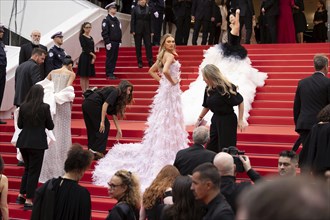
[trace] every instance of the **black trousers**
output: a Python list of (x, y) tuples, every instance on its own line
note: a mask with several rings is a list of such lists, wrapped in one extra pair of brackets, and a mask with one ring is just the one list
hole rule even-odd
[(37, 187), (40, 174), (42, 166), (44, 154), (45, 149), (32, 149), (20, 148), (20, 151), (22, 155), (24, 162), (25, 169), (22, 177), (20, 189), (20, 194), (26, 194), (26, 198), (30, 199), (34, 198), (35, 191)]
[(277, 43), (277, 16), (269, 16), (266, 15), (262, 16), (262, 24), (260, 28), (261, 28), (261, 42), (264, 43)]
[(191, 21), (191, 14), (190, 10), (186, 9), (184, 16), (181, 16), (176, 19), (176, 23), (177, 31), (176, 29), (175, 39), (176, 45), (187, 45), (188, 43)]
[(247, 15), (245, 16), (240, 16), (239, 20), (240, 24), (240, 40), (241, 38), (241, 32), (244, 25), (245, 27), (246, 33), (245, 44), (250, 44), (250, 40), (252, 35), (252, 15)]
[(218, 44), (219, 42), (220, 35), (221, 29), (221, 27), (220, 26), (216, 26), (216, 23), (214, 22), (210, 22), (209, 31), (209, 35), (208, 44), (211, 45)]
[(119, 46), (119, 42), (111, 42), (111, 48), (110, 50), (106, 50), (106, 75), (107, 77), (114, 76), (114, 71), (115, 69), (118, 56)]
[(217, 153), (222, 151), (223, 148), (226, 148), (232, 146), (236, 146), (237, 138), (237, 117), (235, 113), (231, 113), (233, 114), (223, 115), (215, 114), (212, 116), (210, 130), (210, 140), (206, 148)]
[(203, 35), (202, 36), (202, 40), (201, 45), (206, 45), (208, 36), (209, 29), (209, 25), (210, 21), (206, 20), (195, 20), (194, 30), (193, 34), (192, 43), (193, 45), (197, 45), (197, 41), (200, 29), (201, 29), (201, 26), (203, 26), (203, 30), (202, 31)]
[(153, 63), (152, 51), (151, 38), (151, 34), (146, 32), (144, 32), (140, 34), (135, 33), (134, 38), (135, 42), (135, 46), (136, 52), (137, 62), (142, 64), (142, 51), (141, 53), (142, 47), (142, 40), (143, 40), (146, 51), (146, 55), (149, 63)]
[(88, 138), (88, 148), (98, 152), (104, 153), (106, 149), (107, 142), (110, 129), (110, 123), (107, 117), (105, 117), (104, 126), (105, 124), (105, 129), (104, 133), (100, 133), (99, 131), (101, 119), (102, 104), (101, 106), (90, 100), (91, 99), (98, 94), (92, 94), (86, 99), (84, 101), (82, 105), (83, 114), (84, 120), (86, 126)]
[[(162, 12), (158, 12), (159, 14), (158, 18), (154, 17), (154, 33), (153, 38), (152, 45), (160, 45), (161, 34), (163, 22), (164, 19), (163, 18), (164, 13)], [(154, 16), (153, 14), (152, 16)]]
[(2, 103), (4, 91), (6, 82), (6, 67), (4, 66), (0, 66), (0, 108)]

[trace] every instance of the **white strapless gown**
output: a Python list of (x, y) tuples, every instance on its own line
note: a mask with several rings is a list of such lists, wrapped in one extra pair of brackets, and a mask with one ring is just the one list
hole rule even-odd
[[(159, 86), (150, 108), (150, 113), (146, 125), (148, 126), (144, 133), (142, 143), (118, 144), (114, 145), (112, 149), (107, 153), (103, 159), (99, 160), (93, 172), (93, 180), (96, 185), (107, 186), (107, 182), (113, 175), (117, 171), (121, 169), (125, 169), (139, 175), (142, 190), (149, 186), (160, 170), (166, 165), (173, 164), (177, 151), (182, 149), (188, 147), (188, 134), (185, 129), (182, 110), (181, 97), (182, 92), (179, 84), (173, 86), (162, 73)], [(173, 78), (180, 78), (180, 63), (176, 60), (170, 67), (170, 73)]]
[[(196, 122), (202, 109), (203, 98), (206, 84), (203, 80), (201, 70), (208, 64), (215, 64), (220, 70), (234, 85), (238, 86), (238, 92), (244, 97), (244, 121), (247, 126), (247, 121), (255, 95), (257, 87), (263, 87), (267, 74), (259, 71), (251, 66), (250, 58), (240, 59), (233, 57), (224, 57), (220, 45), (215, 45), (204, 52), (204, 60), (200, 65), (198, 78), (190, 84), (189, 89), (182, 93), (182, 102), (185, 125), (191, 125)], [(209, 111), (205, 118), (210, 123), (213, 112)], [(238, 114), (238, 108), (235, 106), (235, 113)]]

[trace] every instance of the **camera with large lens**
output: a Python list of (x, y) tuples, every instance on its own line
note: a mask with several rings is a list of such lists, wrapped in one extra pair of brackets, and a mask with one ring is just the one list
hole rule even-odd
[(234, 159), (234, 163), (236, 166), (236, 171), (241, 173), (245, 172), (245, 170), (242, 162), (239, 157), (239, 155), (244, 155), (245, 153), (245, 151), (241, 151), (237, 148), (233, 146), (231, 146), (227, 148), (223, 148), (222, 151), (227, 153), (231, 155), (232, 155), (233, 159)]

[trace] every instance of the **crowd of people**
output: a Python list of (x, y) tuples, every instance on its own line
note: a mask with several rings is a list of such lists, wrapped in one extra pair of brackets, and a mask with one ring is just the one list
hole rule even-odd
[[(18, 150), (18, 156), (24, 164), (24, 171), (16, 203), (24, 205), (24, 210), (33, 210), (31, 219), (91, 219), (91, 200), (89, 192), (78, 183), (94, 159), (98, 161), (93, 172), (94, 184), (108, 187), (109, 196), (117, 200), (116, 205), (109, 211), (108, 220), (127, 219), (232, 219), (262, 219), (266, 216), (281, 216), (281, 209), (272, 209), (272, 205), (279, 204), (278, 194), (272, 194), (272, 187), (280, 186), (283, 194), (302, 201), (301, 205), (309, 215), (298, 212), (292, 213), (292, 219), (307, 219), (316, 215), (323, 219), (330, 219), (330, 214), (326, 203), (329, 199), (329, 192), (323, 182), (329, 169), (330, 130), (328, 124), (330, 120), (330, 81), (327, 77), (329, 61), (325, 55), (315, 55), (314, 60), (315, 74), (298, 82), (294, 103), (294, 119), (299, 137), (291, 151), (284, 151), (279, 154), (278, 165), (279, 176), (286, 176), (269, 182), (253, 169), (248, 156), (223, 152), (236, 145), (237, 130), (243, 130), (247, 125), (246, 121), (257, 86), (262, 86), (267, 75), (254, 69), (249, 62), (246, 49), (240, 45), (242, 26), (250, 26), (245, 19), (254, 15), (238, 10), (228, 12), (228, 24), (227, 43), (214, 46), (207, 51), (195, 84), (183, 94), (180, 88), (180, 57), (175, 47), (177, 38), (168, 33), (158, 40), (156, 30), (150, 20), (150, 16), (163, 17), (162, 11), (152, 11), (159, 6), (150, 0), (150, 9), (145, 0), (139, 0), (132, 13), (135, 17), (131, 24), (131, 31), (139, 47), (136, 51), (139, 67), (143, 65), (141, 58), (141, 42), (143, 38), (146, 47), (159, 44), (159, 49), (155, 62), (148, 56), (149, 75), (160, 84), (153, 101), (142, 142), (133, 144), (115, 144), (107, 153), (106, 148), (111, 124), (107, 116), (112, 116), (117, 132), (116, 139), (122, 139), (122, 132), (118, 118), (124, 118), (126, 107), (133, 102), (134, 85), (123, 79), (117, 87), (106, 87), (93, 90), (89, 89), (88, 77), (95, 75), (94, 65), (96, 58), (93, 39), (90, 35), (91, 22), (82, 23), (79, 39), (83, 50), (79, 59), (78, 72), (84, 96), (82, 107), (88, 138), (87, 150), (71, 142), (71, 105), (75, 95), (72, 85), (75, 78), (72, 60), (61, 46), (63, 42), (63, 32), (58, 32), (53, 35), (54, 46), (47, 51), (45, 47), (39, 44), (41, 33), (35, 29), (31, 35), (31, 42), (22, 46), (19, 65), (15, 74), (15, 122), (16, 130), (12, 141)], [(116, 16), (116, 7), (113, 2), (105, 6), (109, 14), (102, 22), (102, 33), (107, 53), (106, 72), (108, 79), (116, 79), (114, 72), (121, 36), (121, 25)], [(0, 156), (0, 206), (3, 219), (8, 219), (7, 195), (8, 191), (8, 179), (2, 174), (3, 164)], [(185, 121), (187, 115), (193, 118), (195, 128), (193, 132), (193, 146), (189, 147)], [(246, 172), (251, 181), (242, 183), (236, 179), (237, 172)], [(213, 112), (210, 129), (203, 126), (209, 111)], [(231, 75), (227, 70), (234, 63), (243, 70)], [(196, 30), (206, 21), (194, 14)], [(261, 197), (265, 197), (264, 203), (256, 206), (250, 205), (249, 198), (256, 204)], [(307, 177), (301, 178), (296, 177), (298, 165)], [(301, 143), (303, 147), (299, 160), (295, 152)], [(197, 113), (186, 113), (184, 109), (196, 107)], [(282, 205), (284, 210), (292, 206), (291, 201)], [(193, 1), (192, 7), (200, 8), (199, 2)], [(0, 52), (0, 67), (6, 65), (2, 61)], [(38, 181), (45, 183), (37, 189)], [(203, 8), (213, 1), (205, 1)], [(309, 195), (315, 195), (311, 203)], [(235, 105), (239, 109), (235, 115)]]

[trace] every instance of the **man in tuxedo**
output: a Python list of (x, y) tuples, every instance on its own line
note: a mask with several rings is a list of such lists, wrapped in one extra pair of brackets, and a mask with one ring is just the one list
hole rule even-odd
[(149, 66), (150, 68), (153, 64), (152, 50), (151, 41), (151, 36), (154, 35), (154, 28), (152, 14), (150, 7), (146, 4), (146, 0), (139, 0), (137, 6), (136, 6), (132, 9), (131, 20), (131, 33), (134, 37), (135, 43), (136, 55), (139, 69), (143, 67), (141, 47), (142, 43), (142, 39), (143, 39), (146, 51)]
[(302, 143), (303, 147), (312, 127), (317, 121), (317, 115), (320, 111), (323, 108), (330, 103), (330, 80), (327, 76), (329, 59), (324, 55), (314, 55), (314, 67), (316, 72), (313, 75), (299, 81), (295, 96), (294, 103), (294, 113), (295, 131), (299, 133), (298, 146)]
[(260, 33), (265, 33), (261, 36), (262, 40), (261, 38), (262, 43), (277, 43), (277, 17), (279, 13), (279, 4), (278, 0), (263, 0), (261, 4), (261, 15), (263, 20), (262, 23), (262, 29), (266, 29)]
[(193, 0), (191, 16), (191, 19), (195, 22), (194, 26), (194, 30), (192, 39), (192, 43), (193, 45), (197, 45), (197, 41), (199, 33), (201, 26), (203, 26), (202, 45), (206, 45), (208, 36), (209, 28), (210, 24), (215, 21), (215, 10), (214, 6), (215, 2), (214, 0)]
[(173, 0), (173, 10), (175, 17), (176, 26), (176, 30), (175, 39), (176, 45), (187, 45), (189, 37), (191, 21), (191, 14), (192, 0)]
[(240, 16), (239, 20), (240, 24), (240, 38), (241, 36), (241, 31), (243, 26), (245, 26), (246, 32), (245, 42), (246, 44), (250, 44), (250, 40), (252, 35), (252, 20), (255, 15), (253, 1), (251, 0), (242, 0), (238, 1), (238, 7), (240, 10)]
[(153, 25), (154, 33), (152, 43), (153, 46), (160, 46), (161, 32), (164, 18), (165, 4), (164, 0), (149, 0), (148, 4), (149, 4), (151, 11), (153, 15), (153, 19), (154, 21), (152, 25)]
[[(4, 29), (1, 25), (0, 27), (0, 107), (1, 109), (1, 105), (3, 98), (3, 97), (6, 81), (6, 72), (7, 60), (5, 48), (5, 45), (2, 40), (3, 38), (4, 33)], [(0, 119), (0, 124), (6, 124), (6, 122), (1, 120)]]
[[(35, 48), (40, 48), (46, 51), (48, 51), (47, 47), (43, 45), (40, 44), (41, 33), (37, 30), (33, 30), (31, 34), (31, 42), (26, 43), (21, 46), (19, 57), (19, 65), (23, 63), (31, 58), (32, 50)], [(44, 64), (43, 62), (40, 66), (40, 68), (42, 79), (43, 79), (47, 76), (46, 73), (46, 65), (45, 67), (46, 60)]]
[(175, 160), (173, 165), (178, 169), (181, 175), (191, 175), (194, 168), (201, 164), (208, 162), (212, 163), (214, 158), (216, 154), (215, 152), (205, 149), (204, 146), (209, 140), (209, 130), (206, 126), (201, 126), (194, 129), (193, 134), (193, 138), (194, 144), (190, 147), (181, 150), (177, 152)]
[(47, 53), (46, 51), (38, 47), (33, 49), (31, 58), (27, 61), (18, 66), (15, 73), (15, 91), (14, 104), (17, 108), (21, 105), (30, 89), (33, 85), (42, 80), (41, 74), (40, 71), (40, 67), (39, 65), (43, 63), (45, 59)]

